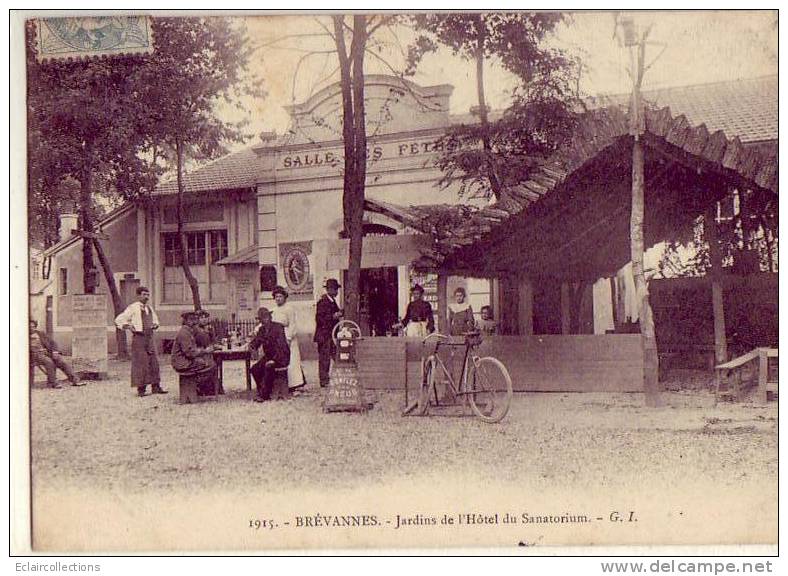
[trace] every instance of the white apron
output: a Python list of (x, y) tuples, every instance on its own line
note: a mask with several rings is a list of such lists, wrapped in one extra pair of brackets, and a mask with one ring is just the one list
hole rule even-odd
[(426, 321), (417, 322), (411, 321), (406, 325), (405, 330), (405, 335), (408, 337), (414, 337), (425, 338), (428, 334)]
[(290, 389), (305, 385), (305, 379), (301, 364), (300, 351), (297, 338), (297, 325), (295, 309), (287, 302), (281, 306), (276, 306), (272, 311), (272, 320), (283, 325), (285, 329), (285, 335), (288, 341), (290, 349), (290, 362), (288, 366), (288, 382)]

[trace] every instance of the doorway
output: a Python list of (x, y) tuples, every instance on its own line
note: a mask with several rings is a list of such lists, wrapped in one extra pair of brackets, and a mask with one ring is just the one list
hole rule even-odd
[(397, 322), (398, 314), (398, 269), (394, 266), (393, 267), (379, 268), (362, 269), (360, 279), (360, 315), (362, 334), (370, 336), (384, 336), (391, 333), (391, 327)]

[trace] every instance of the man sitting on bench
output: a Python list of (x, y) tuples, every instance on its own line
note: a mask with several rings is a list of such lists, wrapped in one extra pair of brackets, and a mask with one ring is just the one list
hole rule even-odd
[(195, 332), (199, 320), (196, 312), (184, 312), (182, 316), (183, 325), (177, 335), (172, 348), (171, 363), (176, 372), (183, 376), (190, 376), (197, 380), (197, 391), (199, 395), (214, 395), (218, 390), (218, 380), (217, 367), (212, 355), (213, 345), (205, 347), (199, 347), (195, 340)]
[(256, 382), (257, 394), (254, 400), (259, 403), (270, 399), (273, 389), (278, 370), (280, 375), (283, 379), (285, 391), (279, 393), (286, 398), (288, 392), (287, 375), (286, 370), (290, 362), (290, 348), (286, 338), (283, 326), (272, 321), (272, 312), (266, 308), (262, 307), (258, 311), (257, 315), (260, 323), (253, 339), (249, 345), (249, 350), (256, 350), (261, 347), (263, 352), (259, 360), (251, 367), (250, 371)]
[(58, 368), (63, 371), (71, 382), (73, 386), (83, 386), (84, 384), (74, 372), (71, 367), (63, 358), (55, 345), (47, 335), (37, 329), (37, 321), (32, 319), (29, 321), (29, 349), (31, 366), (39, 366), (43, 367), (46, 373), (48, 386), (52, 388), (61, 388), (61, 385), (57, 382), (56, 373)]

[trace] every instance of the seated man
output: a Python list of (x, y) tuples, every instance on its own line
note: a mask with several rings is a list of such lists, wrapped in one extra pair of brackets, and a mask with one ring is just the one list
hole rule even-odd
[(71, 367), (63, 358), (52, 341), (48, 337), (45, 333), (37, 330), (37, 321), (32, 319), (29, 321), (29, 344), (30, 360), (31, 366), (42, 366), (46, 372), (47, 378), (48, 386), (52, 388), (61, 388), (61, 385), (57, 382), (56, 373), (58, 367), (66, 374), (73, 386), (80, 386), (85, 385), (73, 371)]
[[(194, 334), (195, 342), (198, 348), (211, 349), (221, 348), (216, 342), (211, 321), (210, 313), (204, 309), (196, 311), (198, 319), (198, 323), (194, 330)], [(223, 394), (225, 393), (221, 382), (218, 383), (218, 393)]]
[(196, 312), (184, 312), (182, 316), (183, 325), (177, 335), (172, 348), (171, 363), (176, 372), (183, 375), (193, 376), (197, 379), (198, 395), (211, 395), (218, 391), (218, 381), (217, 368), (212, 356), (213, 346), (202, 347), (198, 346), (195, 340), (195, 333), (199, 320)]
[[(284, 327), (280, 324), (273, 322), (271, 311), (265, 308), (260, 308), (257, 315), (260, 323), (253, 339), (248, 346), (251, 351), (262, 347), (262, 353), (259, 360), (252, 366), (250, 371), (256, 382), (257, 394), (254, 400), (259, 403), (270, 399), (274, 383), (277, 368), (288, 368), (290, 361), (290, 348), (285, 335)], [(285, 372), (285, 388), (287, 388), (287, 381)]]

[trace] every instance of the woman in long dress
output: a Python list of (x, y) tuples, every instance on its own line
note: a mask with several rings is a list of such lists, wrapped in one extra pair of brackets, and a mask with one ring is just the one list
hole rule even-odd
[(290, 362), (288, 368), (288, 382), (290, 389), (300, 388), (306, 385), (305, 375), (302, 368), (300, 356), (300, 351), (297, 339), (297, 325), (295, 308), (287, 300), (289, 295), (285, 288), (281, 286), (275, 286), (272, 292), (276, 305), (272, 312), (272, 321), (281, 324), (285, 330), (285, 336), (290, 347)]
[(448, 305), (449, 313), (449, 317), (450, 335), (457, 336), (476, 330), (476, 325), (472, 309), (467, 299), (465, 288), (459, 287), (454, 291), (455, 301)]

